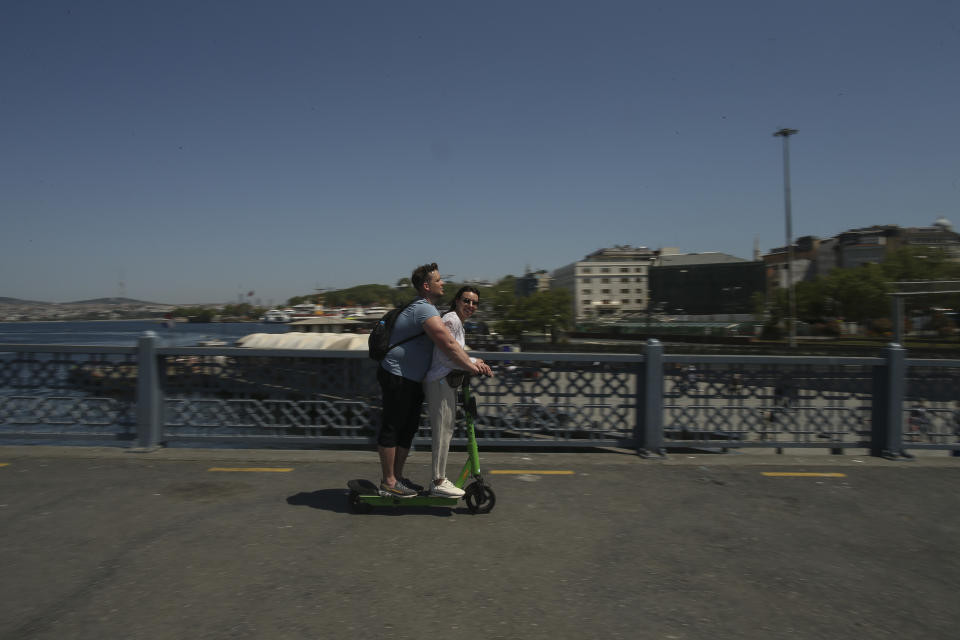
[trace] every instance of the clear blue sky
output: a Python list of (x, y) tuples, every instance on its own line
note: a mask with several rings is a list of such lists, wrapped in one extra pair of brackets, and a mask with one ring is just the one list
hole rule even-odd
[(128, 297), (171, 303), (233, 301), (241, 291), (279, 302), (314, 289), (395, 282), (419, 263), (434, 261), (458, 279), (521, 275), (525, 268), (554, 270), (602, 247), (624, 244), (751, 256), (755, 238), (763, 252), (785, 243), (781, 143), (772, 131), (790, 126), (794, 235), (830, 236), (847, 229), (878, 224), (926, 226), (943, 214), (960, 227), (960, 3), (951, 0), (663, 1), (264, 1), (50, 2), (21, 0), (0, 4), (0, 295), (59, 302), (118, 294), (121, 278)]

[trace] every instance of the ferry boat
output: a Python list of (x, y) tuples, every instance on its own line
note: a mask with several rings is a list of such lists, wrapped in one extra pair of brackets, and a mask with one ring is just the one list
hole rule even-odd
[(197, 342), (197, 346), (208, 347), (214, 347), (229, 346), (229, 343), (227, 341), (214, 337), (209, 336), (205, 339)]
[(291, 321), (290, 316), (286, 313), (277, 309), (270, 309), (261, 319), (263, 323), (287, 323)]
[(364, 316), (370, 316), (381, 317), (389, 311), (388, 307), (378, 306), (372, 306), (374, 307), (369, 307), (364, 310)]
[(291, 316), (291, 319), (298, 319), (308, 317), (314, 317), (322, 314), (322, 307), (311, 303), (300, 303), (302, 304), (295, 305), (289, 310), (285, 310), (286, 313)]

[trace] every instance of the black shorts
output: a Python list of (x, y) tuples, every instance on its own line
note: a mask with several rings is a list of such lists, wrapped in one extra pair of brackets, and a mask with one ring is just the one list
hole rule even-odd
[(382, 390), (382, 413), (381, 426), (378, 438), (378, 445), (385, 447), (401, 447), (409, 449), (420, 424), (420, 418), (424, 395), (422, 384), (388, 372), (382, 367), (378, 367), (377, 378)]

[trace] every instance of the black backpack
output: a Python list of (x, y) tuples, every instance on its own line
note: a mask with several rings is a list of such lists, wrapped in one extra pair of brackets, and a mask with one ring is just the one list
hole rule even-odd
[(396, 321), (401, 312), (414, 303), (410, 302), (402, 307), (392, 309), (382, 316), (382, 317), (373, 328), (368, 338), (368, 354), (370, 358), (376, 361), (382, 361), (393, 348), (424, 334), (424, 332), (416, 334), (394, 344), (390, 344), (390, 338)]

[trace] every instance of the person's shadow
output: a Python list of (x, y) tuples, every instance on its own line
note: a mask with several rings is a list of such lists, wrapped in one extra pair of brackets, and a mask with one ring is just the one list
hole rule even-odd
[(449, 517), (456, 514), (471, 514), (466, 507), (432, 506), (413, 506), (397, 505), (375, 506), (368, 513), (362, 514), (355, 513), (349, 504), (348, 495), (348, 489), (321, 489), (310, 492), (300, 492), (288, 497), (285, 502), (292, 506), (302, 506), (350, 515), (389, 516), (414, 515), (427, 515), (443, 517)]

